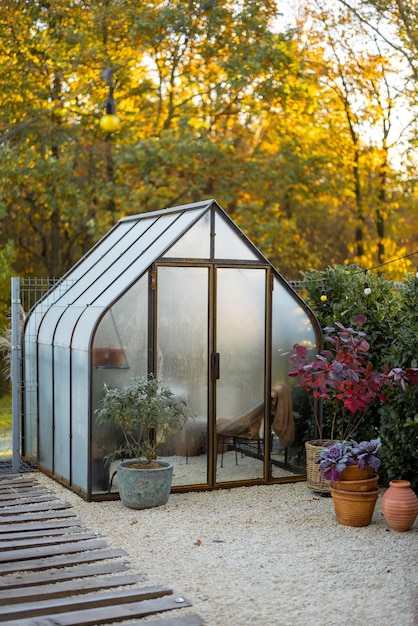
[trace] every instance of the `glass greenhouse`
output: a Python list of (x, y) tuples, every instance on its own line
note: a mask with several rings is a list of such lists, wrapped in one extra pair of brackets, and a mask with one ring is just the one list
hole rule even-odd
[(105, 384), (110, 387), (124, 386), (133, 378), (153, 375), (186, 401), (191, 416), (181, 432), (164, 443), (160, 455), (174, 464), (173, 491), (298, 480), (304, 477), (303, 442), (298, 440), (298, 421), (302, 417), (295, 404), (295, 391), (288, 376), (289, 362), (287, 353), (296, 341), (314, 349), (320, 342), (321, 330), (312, 312), (214, 200), (123, 218), (32, 308), (26, 320), (23, 339), (23, 453), (44, 471), (90, 501), (118, 497), (114, 463), (109, 465), (105, 456), (117, 447), (119, 434), (112, 428), (98, 425), (95, 417)]

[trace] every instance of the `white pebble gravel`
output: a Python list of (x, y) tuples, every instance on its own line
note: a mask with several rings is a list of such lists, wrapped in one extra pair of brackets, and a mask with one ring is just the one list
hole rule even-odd
[(410, 531), (401, 533), (389, 529), (380, 511), (380, 494), (371, 524), (360, 529), (337, 524), (331, 498), (321, 498), (308, 489), (306, 483), (245, 487), (218, 491), (172, 494), (166, 506), (136, 512), (124, 507), (120, 501), (102, 502), (86, 502), (42, 473), (37, 473), (36, 479), (60, 498), (71, 503), (75, 512), (88, 529), (102, 534), (110, 547), (127, 550), (131, 568), (142, 576), (143, 585), (161, 585), (170, 587), (176, 595), (184, 596), (193, 603), (193, 607), (176, 612), (176, 616), (198, 613), (208, 626), (334, 626), (341, 625), (417, 626), (418, 622), (418, 519)]

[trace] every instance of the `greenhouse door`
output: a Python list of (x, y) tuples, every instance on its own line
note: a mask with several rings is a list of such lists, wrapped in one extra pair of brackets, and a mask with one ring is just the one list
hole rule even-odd
[(193, 416), (165, 452), (174, 458), (173, 487), (188, 485), (210, 485), (241, 481), (261, 480), (266, 475), (268, 464), (264, 458), (264, 421), (267, 372), (268, 336), (266, 287), (269, 283), (269, 267), (226, 267), (216, 266), (184, 267), (159, 265), (157, 269), (156, 279), (154, 363), (157, 377), (163, 380), (177, 395), (184, 396)]

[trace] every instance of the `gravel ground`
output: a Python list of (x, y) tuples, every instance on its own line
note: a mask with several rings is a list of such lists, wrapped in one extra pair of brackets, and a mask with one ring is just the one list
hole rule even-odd
[(339, 525), (335, 518), (332, 499), (319, 497), (308, 489), (305, 483), (247, 487), (216, 491), (172, 494), (166, 506), (140, 511), (128, 510), (119, 501), (88, 503), (39, 472), (36, 479), (63, 500), (68, 501), (88, 529), (102, 534), (110, 547), (126, 549), (132, 569), (141, 574), (144, 585), (163, 585), (172, 588), (175, 594), (183, 595), (193, 603), (192, 609), (182, 609), (176, 616), (198, 613), (208, 626), (335, 626), (339, 624), (393, 626), (416, 626), (418, 622), (418, 518), (410, 532), (400, 533), (389, 529), (380, 511), (381, 493), (370, 525), (361, 529)]

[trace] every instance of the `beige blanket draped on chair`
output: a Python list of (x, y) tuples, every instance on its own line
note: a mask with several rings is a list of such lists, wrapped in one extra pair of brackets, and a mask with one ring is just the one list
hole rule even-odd
[[(283, 447), (288, 447), (293, 443), (295, 436), (295, 430), (290, 387), (284, 383), (278, 383), (272, 388), (271, 399), (271, 429), (278, 436), (280, 443)], [(239, 437), (250, 439), (256, 439), (262, 436), (261, 428), (262, 428), (264, 416), (264, 403), (260, 403), (247, 411), (236, 418), (230, 419), (219, 419), (217, 422), (217, 434), (222, 436)]]

